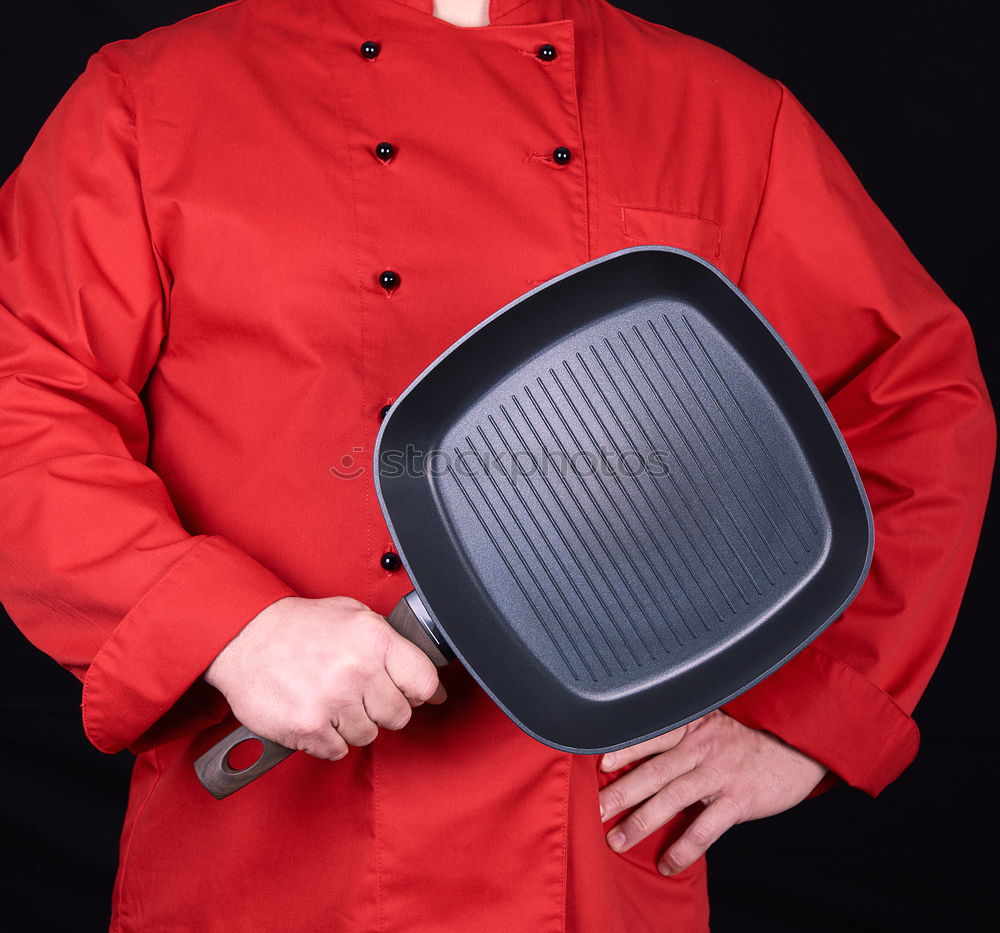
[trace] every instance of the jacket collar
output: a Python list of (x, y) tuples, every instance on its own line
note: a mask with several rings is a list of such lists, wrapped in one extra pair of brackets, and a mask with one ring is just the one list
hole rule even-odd
[[(520, 7), (528, 7), (522, 13), (527, 14), (532, 7), (539, 7), (539, 18), (545, 18), (540, 7), (552, 5), (542, 3), (537, 0), (490, 0), (489, 13), (490, 24), (493, 23)], [(427, 14), (433, 16), (433, 0), (395, 0), (395, 2), (401, 3), (414, 9)]]

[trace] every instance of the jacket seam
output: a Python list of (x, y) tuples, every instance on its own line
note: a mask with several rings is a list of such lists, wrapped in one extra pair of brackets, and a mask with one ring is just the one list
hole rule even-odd
[(752, 224), (746, 242), (740, 267), (735, 277), (736, 283), (741, 283), (748, 256), (762, 215), (764, 202), (771, 178), (778, 124), (785, 100), (786, 88), (779, 80), (772, 79), (780, 93), (773, 120), (769, 145), (766, 170)]
[(581, 99), (578, 85), (577, 70), (580, 47), (577, 43), (576, 29), (570, 31), (570, 54), (573, 62), (572, 85), (572, 99), (576, 133), (584, 150), (583, 157), (582, 183), (584, 208), (584, 233), (586, 242), (585, 251), (586, 261), (592, 257), (591, 205), (593, 199), (591, 190), (595, 173), (590, 170), (590, 156), (585, 138)]
[(561, 841), (562, 845), (561, 878), (562, 895), (561, 900), (561, 912), (559, 930), (567, 931), (567, 921), (569, 890), (568, 886), (569, 864), (569, 827), (571, 794), (573, 769), (571, 756), (566, 755), (563, 759), (565, 774), (564, 809), (564, 815)]
[[(165, 334), (169, 326), (170, 308), (169, 296), (170, 292), (160, 270), (161, 264), (163, 269), (170, 269), (156, 243), (151, 224), (148, 202), (143, 179), (142, 162), (139, 139), (136, 97), (133, 86), (124, 72), (113, 65), (103, 53), (98, 53), (108, 69), (121, 82), (125, 95), (124, 102), (131, 125), (134, 148), (135, 170), (135, 181), (142, 209), (142, 219), (160, 287), (163, 330)], [(234, 0), (238, 3), (243, 0)]]
[[(324, 57), (325, 70), (330, 86), (331, 110), (335, 113), (339, 128), (336, 144), (344, 146), (346, 168), (354, 220), (354, 245), (356, 260), (357, 305), (361, 363), (360, 417), (363, 421), (368, 416), (367, 407), (371, 392), (366, 358), (368, 337), (366, 314), (367, 307), (361, 244), (361, 224), (358, 194), (358, 185), (347, 120), (344, 118), (340, 76), (338, 72), (336, 55), (329, 54)], [(374, 748), (368, 748), (368, 759), (372, 784), (371, 805), (372, 839), (374, 859), (377, 931), (385, 930), (385, 897), (383, 887), (384, 864), (382, 846), (380, 775), (378, 753)], [(365, 492), (364, 519), (365, 563), (364, 588), (364, 602), (370, 605), (373, 595), (373, 569), (366, 557), (372, 552), (373, 523), (371, 519), (371, 484), (367, 484)], [(316, 43), (329, 50), (330, 40), (324, 28), (324, 17), (317, 0), (309, 0), (308, 4), (316, 25)]]
[(134, 838), (144, 812), (162, 778), (163, 772), (158, 759), (157, 749), (153, 748), (147, 753), (156, 771), (156, 776), (138, 808), (132, 821), (128, 840), (122, 853), (117, 888), (114, 905), (115, 921), (112, 933), (122, 930), (121, 919), (123, 914), (125, 885)]

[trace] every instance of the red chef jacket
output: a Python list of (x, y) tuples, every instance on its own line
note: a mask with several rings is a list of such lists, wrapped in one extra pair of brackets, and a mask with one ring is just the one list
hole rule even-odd
[[(949, 636), (977, 538), (995, 436), (967, 322), (914, 259), (834, 147), (789, 91), (719, 49), (627, 14), (601, 0), (491, 0), (489, 27), (459, 28), (432, 16), (432, 0), (240, 0), (99, 52), (53, 114), (0, 197), (0, 598), (31, 640), (84, 680), (84, 729), (99, 749), (138, 751), (114, 897), (114, 931), (631, 933), (706, 930), (705, 863), (664, 879), (654, 863), (684, 816), (623, 856), (608, 849), (598, 813), (597, 759), (555, 752), (523, 735), (455, 664), (442, 673), (451, 698), (335, 764), (298, 754), (248, 788), (219, 803), (198, 785), (191, 762), (233, 726), (223, 699), (198, 679), (211, 660), (256, 612), (284, 595), (350, 595), (385, 613), (410, 586), (403, 573), (382, 570), (379, 557), (392, 547), (367, 469), (380, 411), (443, 349), (490, 313), (538, 283), (602, 254), (646, 242), (695, 251), (736, 281), (785, 338), (828, 400), (857, 462), (876, 514), (875, 564), (859, 598), (812, 646), (726, 708), (746, 724), (770, 730), (866, 792), (876, 793), (913, 759), (918, 735), (910, 714)], [(347, 457), (366, 468), (357, 480), (338, 478)], [(399, 276), (393, 290), (379, 284), (387, 269)]]

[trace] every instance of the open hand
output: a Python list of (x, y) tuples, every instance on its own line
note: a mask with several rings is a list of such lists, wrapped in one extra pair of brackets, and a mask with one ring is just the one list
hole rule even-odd
[(609, 772), (641, 759), (649, 759), (602, 788), (599, 795), (602, 820), (609, 820), (631, 807), (637, 808), (610, 830), (606, 838), (613, 851), (624, 852), (665, 824), (684, 809), (700, 802), (706, 806), (679, 838), (660, 857), (658, 870), (666, 876), (688, 868), (727, 830), (739, 823), (780, 813), (802, 801), (825, 775), (827, 768), (772, 735), (745, 726), (722, 711), (715, 711), (678, 729), (642, 743), (603, 756), (601, 768)]

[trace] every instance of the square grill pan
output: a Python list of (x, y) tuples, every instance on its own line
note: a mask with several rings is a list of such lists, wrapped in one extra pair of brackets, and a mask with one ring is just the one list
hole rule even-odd
[(784, 342), (742, 293), (713, 266), (682, 250), (653, 246), (626, 249), (601, 257), (544, 283), (495, 313), (436, 360), (393, 405), (377, 437), (374, 472), (378, 497), (402, 562), (426, 611), (426, 624), (519, 726), (542, 743), (571, 752), (602, 753), (663, 733), (720, 706), (787, 661), (832, 622), (857, 594), (870, 564), (873, 542), (872, 515), (856, 469), (826, 404)]

